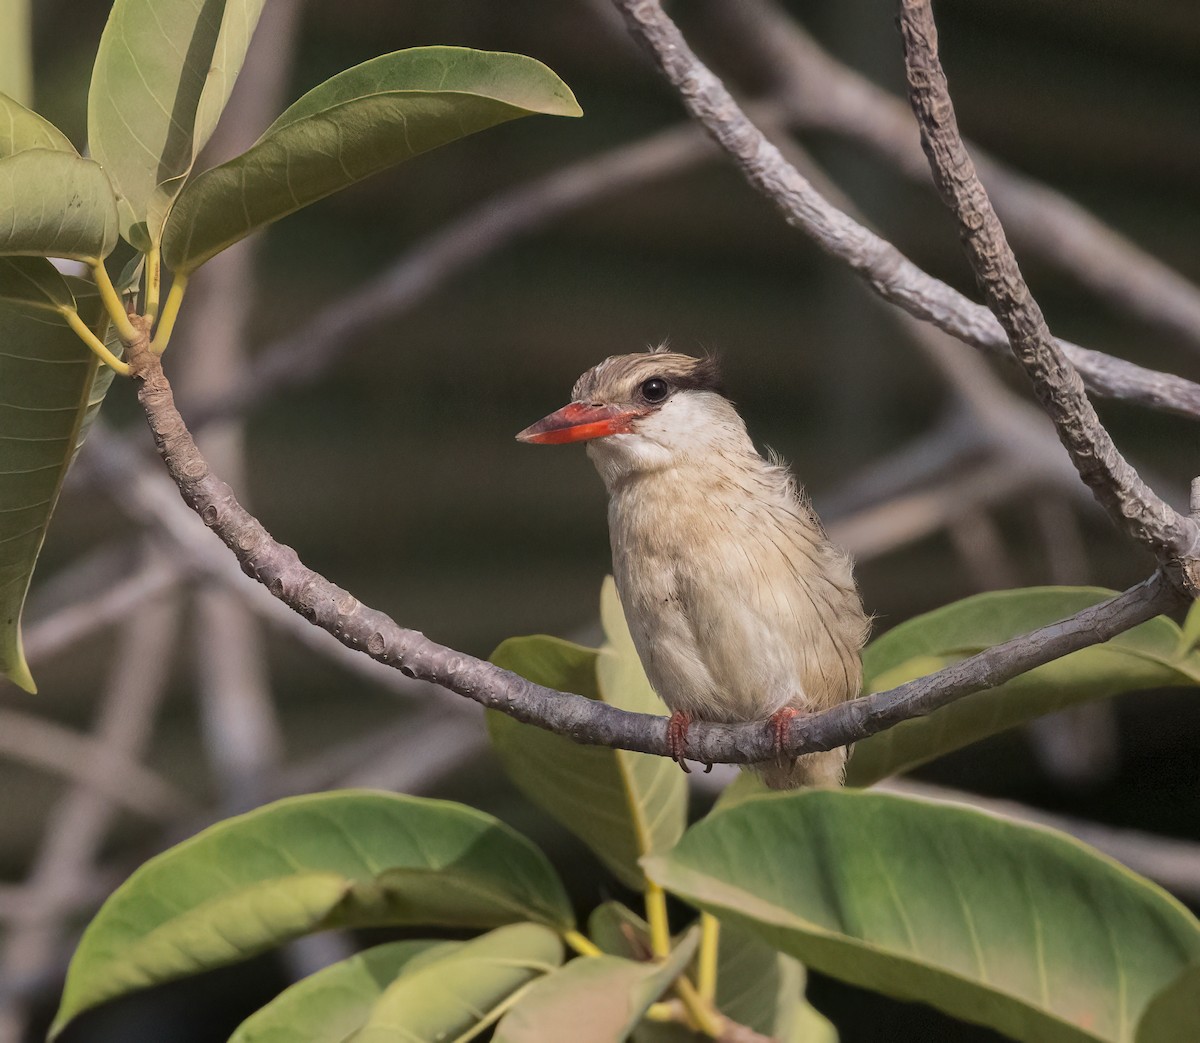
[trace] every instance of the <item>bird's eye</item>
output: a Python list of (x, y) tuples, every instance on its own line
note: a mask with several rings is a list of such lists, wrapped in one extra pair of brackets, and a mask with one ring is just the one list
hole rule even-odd
[(639, 390), (643, 399), (650, 403), (659, 403), (667, 399), (670, 389), (668, 384), (663, 378), (649, 378), (641, 384)]

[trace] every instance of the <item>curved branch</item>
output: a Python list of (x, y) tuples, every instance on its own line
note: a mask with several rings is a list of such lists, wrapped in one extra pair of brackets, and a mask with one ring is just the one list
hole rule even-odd
[(1042, 312), (1024, 280), (998, 218), (959, 134), (953, 105), (938, 54), (937, 35), (929, 0), (901, 0), (900, 26), (910, 98), (921, 132), (921, 138), (939, 194), (958, 220), (960, 236), (969, 261), (988, 305), (1007, 335), (1014, 356), (1025, 371), (1045, 412), (1049, 415), (1078, 472), (1116, 525), (1172, 568), (1193, 596), (1200, 587), (1196, 561), (1200, 553), (1200, 526), (1162, 501), (1122, 456), (1096, 414), (1079, 375), (1051, 333)]
[[(899, 250), (831, 204), (790, 164), (749, 119), (718, 78), (696, 56), (657, 0), (613, 0), (635, 36), (643, 42), (690, 112), (733, 159), (749, 183), (773, 203), (789, 225), (803, 232), (828, 254), (845, 263), (885, 299), (974, 347), (1010, 358), (1009, 345), (1002, 326), (986, 307), (971, 301), (917, 266)], [(1122, 360), (1060, 340), (1059, 347), (1075, 366), (1091, 392), (1106, 397), (1118, 397), (1194, 418), (1200, 417), (1200, 386), (1176, 376), (1151, 371)]]
[[(1051, 262), (1100, 300), (1185, 341), (1192, 349), (1200, 349), (1200, 288), (1056, 189), (1021, 173), (970, 144), (974, 161), (1013, 241)], [(792, 125), (834, 134), (868, 148), (908, 180), (931, 186), (930, 174), (906, 103), (833, 56), (772, 0), (744, 0), (736, 5), (721, 2), (706, 5), (722, 43), (734, 42), (787, 110)]]
[[(387, 318), (403, 314), (437, 291), (447, 280), (521, 236), (532, 233), (557, 218), (636, 185), (672, 175), (719, 154), (698, 126), (689, 123), (589, 156), (492, 196), (411, 248), (369, 283), (319, 311), (299, 330), (267, 343), (250, 367), (245, 381), (200, 406), (193, 413), (193, 428), (197, 430), (216, 420), (245, 413), (279, 391), (310, 383), (335, 363), (355, 336)], [(1127, 399), (1160, 410), (1200, 420), (1200, 386), (1179, 376), (1157, 372), (1083, 347), (1072, 347), (1076, 358), (1086, 362), (1090, 390), (1103, 397)], [(992, 353), (1007, 356), (1007, 344), (997, 326), (992, 340), (974, 341), (943, 325), (944, 330)], [(972, 304), (907, 262), (924, 279), (982, 315), (984, 324), (990, 318), (986, 309)], [(768, 105), (753, 110), (782, 116), (777, 106)], [(919, 318), (929, 318), (918, 310), (906, 309)], [(884, 299), (898, 303), (884, 292)]]
[(13, 709), (0, 709), (0, 756), (58, 775), (134, 813), (155, 821), (170, 822), (184, 813), (195, 812), (191, 800), (163, 777), (105, 741), (45, 719)]
[[(260, 523), (239, 504), (229, 486), (211, 473), (174, 404), (171, 388), (145, 333), (126, 349), (143, 407), (159, 452), (184, 500), (233, 552), (244, 571), (292, 609), (351, 648), (407, 675), (437, 684), (488, 707), (580, 742), (667, 756), (666, 718), (628, 712), (610, 705), (540, 686), (484, 661), (433, 642), (417, 631), (405, 629), (304, 565), (294, 550), (275, 541)], [(1103, 641), (1179, 604), (1181, 596), (1160, 572), (1127, 591), (1065, 620), (1009, 641), (931, 675), (791, 723), (784, 750), (790, 755), (831, 749), (861, 739), (907, 719), (924, 714), (1076, 650)], [(703, 762), (749, 763), (775, 756), (774, 728), (765, 723), (727, 725), (696, 722), (689, 731), (686, 756)]]

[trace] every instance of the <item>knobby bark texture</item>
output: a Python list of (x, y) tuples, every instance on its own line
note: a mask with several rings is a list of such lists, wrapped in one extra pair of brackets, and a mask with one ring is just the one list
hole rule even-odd
[[(769, 91), (785, 108), (793, 128), (828, 132), (864, 147), (906, 179), (930, 185), (930, 171), (915, 132), (908, 104), (830, 54), (774, 0), (740, 0), (736, 4), (710, 0), (704, 6), (705, 28), (740, 56), (740, 63), (769, 85)], [(967, 138), (966, 143), (1011, 239), (1018, 247), (1046, 260), (1100, 300), (1200, 350), (1200, 288), (1057, 190), (1019, 172), (980, 149)]]
[(1053, 337), (1042, 312), (1022, 276), (1014, 254), (959, 133), (954, 109), (938, 54), (937, 32), (929, 0), (901, 0), (900, 26), (910, 98), (921, 132), (921, 140), (939, 193), (957, 219), (962, 243), (983, 295), (1006, 334), (1014, 356), (1029, 377), (1032, 387), (1081, 477), (1115, 523), (1142, 546), (1151, 550), (1192, 597), (1200, 593), (1200, 576), (1196, 560), (1200, 553), (1200, 526), (1157, 497), (1122, 456), (1092, 407), (1078, 372)]
[[(176, 407), (160, 358), (150, 350), (144, 320), (135, 319), (143, 335), (126, 350), (141, 402), (160, 454), (183, 499), (233, 552), (245, 573), (265, 586), (277, 598), (345, 645), (409, 676), (437, 684), (490, 708), (580, 742), (667, 756), (666, 717), (627, 712), (610, 705), (540, 686), (491, 664), (432, 641), (419, 632), (405, 628), (305, 566), (293, 549), (275, 541), (262, 525), (240, 505), (229, 486), (211, 472)], [(1072, 617), (1004, 643), (927, 677), (792, 722), (783, 749), (788, 756), (831, 749), (865, 738), (906, 719), (922, 715), (1078, 649), (1101, 642), (1179, 604), (1182, 595), (1158, 572), (1134, 588)], [(710, 763), (745, 763), (770, 759), (776, 750), (773, 727), (765, 723), (727, 725), (696, 722), (689, 731), (685, 754), (693, 760)]]
[[(737, 164), (746, 180), (772, 202), (788, 224), (807, 235), (825, 252), (845, 263), (885, 299), (974, 347), (1010, 358), (1006, 332), (987, 307), (971, 301), (921, 269), (894, 246), (829, 203), (785, 158), (753, 123), (717, 77), (696, 56), (657, 0), (613, 0), (635, 38), (643, 43), (688, 110)], [(1059, 347), (1080, 373), (1090, 391), (1103, 397), (1117, 397), (1190, 417), (1200, 416), (1200, 386), (1176, 376), (1151, 371), (1122, 360), (1060, 340)]]

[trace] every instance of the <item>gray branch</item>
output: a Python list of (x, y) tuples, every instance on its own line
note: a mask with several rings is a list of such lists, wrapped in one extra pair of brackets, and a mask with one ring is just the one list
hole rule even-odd
[[(613, 0), (635, 37), (643, 42), (689, 111), (733, 159), (749, 183), (775, 205), (789, 225), (804, 233), (826, 253), (845, 263), (885, 299), (974, 347), (1010, 358), (1006, 333), (991, 312), (923, 271), (895, 247), (829, 203), (781, 154), (752, 122), (716, 76), (696, 56), (657, 0)], [(1059, 347), (1076, 367), (1092, 393), (1105, 397), (1116, 397), (1192, 417), (1200, 416), (1200, 386), (1176, 376), (1160, 373), (1060, 340)]]
[[(968, 142), (979, 173), (1013, 241), (1058, 267), (1104, 302), (1200, 349), (1200, 288), (1056, 190), (1022, 174)], [(723, 43), (739, 45), (774, 97), (784, 106), (794, 127), (831, 133), (855, 142), (880, 157), (905, 178), (928, 185), (932, 182), (908, 105), (834, 57), (771, 0), (744, 0), (732, 5), (720, 0), (707, 6)]]
[[(276, 598), (345, 645), (409, 676), (436, 684), (490, 708), (581, 742), (667, 756), (666, 718), (625, 711), (609, 705), (537, 685), (506, 670), (437, 643), (358, 601), (354, 596), (305, 566), (293, 549), (280, 544), (240, 505), (229, 486), (212, 473), (178, 412), (160, 361), (144, 336), (129, 346), (127, 356), (139, 388), (138, 396), (167, 469), (185, 502), (235, 555), (244, 572), (266, 587)], [(1183, 598), (1160, 571), (1131, 589), (1062, 621), (1001, 644), (929, 676), (792, 723), (783, 749), (790, 755), (831, 749), (857, 741), (909, 718), (924, 715), (965, 696), (998, 685), (1026, 671), (1074, 651), (1105, 640), (1178, 605)], [(775, 752), (773, 728), (763, 723), (728, 725), (697, 722), (690, 730), (685, 755), (701, 762), (749, 763), (769, 759)]]
[(954, 109), (937, 51), (937, 34), (928, 0), (901, 0), (900, 24), (910, 96), (935, 183), (944, 201), (956, 216), (964, 248), (988, 305), (1007, 335), (1014, 356), (1025, 371), (1045, 412), (1049, 415), (1080, 476), (1119, 528), (1152, 552), (1193, 596), (1200, 590), (1200, 526), (1165, 503), (1143, 481), (1118, 450), (1092, 407), (1079, 374), (1050, 332), (1043, 315), (1022, 276), (998, 218), (958, 132)]

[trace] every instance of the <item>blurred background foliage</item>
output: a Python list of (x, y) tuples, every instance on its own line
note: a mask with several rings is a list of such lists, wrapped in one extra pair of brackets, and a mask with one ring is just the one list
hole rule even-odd
[[(598, 586), (609, 565), (603, 489), (581, 450), (540, 450), (516, 444), (513, 433), (566, 401), (575, 376), (604, 357), (664, 341), (683, 352), (717, 352), (752, 435), (787, 458), (833, 528), (854, 506), (846, 483), (943, 419), (952, 399), (945, 379), (853, 277), (792, 230), (723, 162), (714, 159), (592, 204), (506, 246), (403, 313), (356, 337), (329, 373), (256, 409), (246, 418), (244, 475), (234, 483), (269, 529), (319, 571), (404, 624), (481, 657), (508, 635), (543, 632), (594, 639)], [(679, 105), (630, 43), (603, 0), (416, 3), (377, 0), (307, 0), (302, 6), (285, 103), (330, 74), (385, 51), (434, 42), (521, 52), (542, 59), (572, 86), (586, 114), (582, 121), (527, 120), (467, 139), (297, 213), (259, 238), (245, 338), (246, 351), (305, 328), (311, 317), (492, 193), (683, 120)], [(943, 0), (938, 7), (943, 53), (964, 132), (1015, 167), (1064, 191), (1193, 281), (1200, 281), (1200, 62), (1200, 12), (1171, 0)], [(1057, 727), (1005, 736), (921, 770), (923, 778), (1105, 821), (1200, 841), (1199, 710), (1191, 692), (1144, 693)], [(1100, 515), (1055, 492), (1023, 488), (966, 526), (935, 533), (859, 564), (859, 583), (878, 630), (986, 587), (1069, 582), (1124, 588), (1148, 571)], [(455, 696), (434, 694), (418, 716), (382, 689), (267, 630), (271, 689), (287, 765), (434, 712)], [(929, 191), (903, 180), (875, 157), (829, 135), (806, 135), (802, 142), (878, 228), (921, 266), (975, 295), (948, 216)], [(75, 1026), (63, 1039), (218, 1040), (282, 980), (280, 963), (260, 960), (253, 975), (234, 969)], [(35, 106), (83, 147), (87, 83), (108, 0), (39, 0), (34, 6)], [(1200, 380), (1198, 349), (1123, 316), (1018, 248), (1029, 280), (1060, 337)], [(173, 682), (144, 761), (199, 802), (229, 809), (194, 692), (189, 615), (177, 640), (143, 654), (169, 658)], [(897, 94), (903, 78), (892, 5), (875, 0), (791, 0), (784, 6), (838, 57)], [(93, 548), (119, 546), (130, 523), (102, 486), (77, 479), (68, 486), (35, 580), (31, 624), (80, 592), (54, 583)], [(458, 757), (431, 737), (417, 790), (474, 802), (533, 832), (568, 865), (582, 863), (579, 849), (502, 784), (490, 753)], [(0, 703), (79, 729), (89, 728), (119, 619), (112, 626), (37, 666), (42, 695), (0, 690)], [(1100, 415), (1152, 482), (1179, 503), (1197, 466), (1195, 425), (1129, 406), (1102, 402)], [(65, 782), (1, 757), (0, 880), (22, 881)], [(844, 1040), (991, 1038), (876, 998), (865, 1017), (852, 990), (818, 982), (810, 994), (843, 1028)], [(686, 1), (672, 7), (694, 47), (746, 96), (763, 86), (757, 62), (715, 25), (714, 9), (737, 0)], [(101, 855), (128, 868), (165, 842), (161, 828), (122, 814)], [(167, 366), (205, 365), (205, 328), (193, 324), (172, 343)], [(128, 387), (116, 386), (106, 409), (112, 424), (140, 424)], [(583, 905), (621, 889), (611, 880), (573, 880)], [(1083, 743), (1090, 751), (1079, 770), (1064, 768), (1057, 754)], [(467, 714), (464, 729), (481, 734), (482, 720)], [(259, 38), (250, 64), (274, 45)]]

